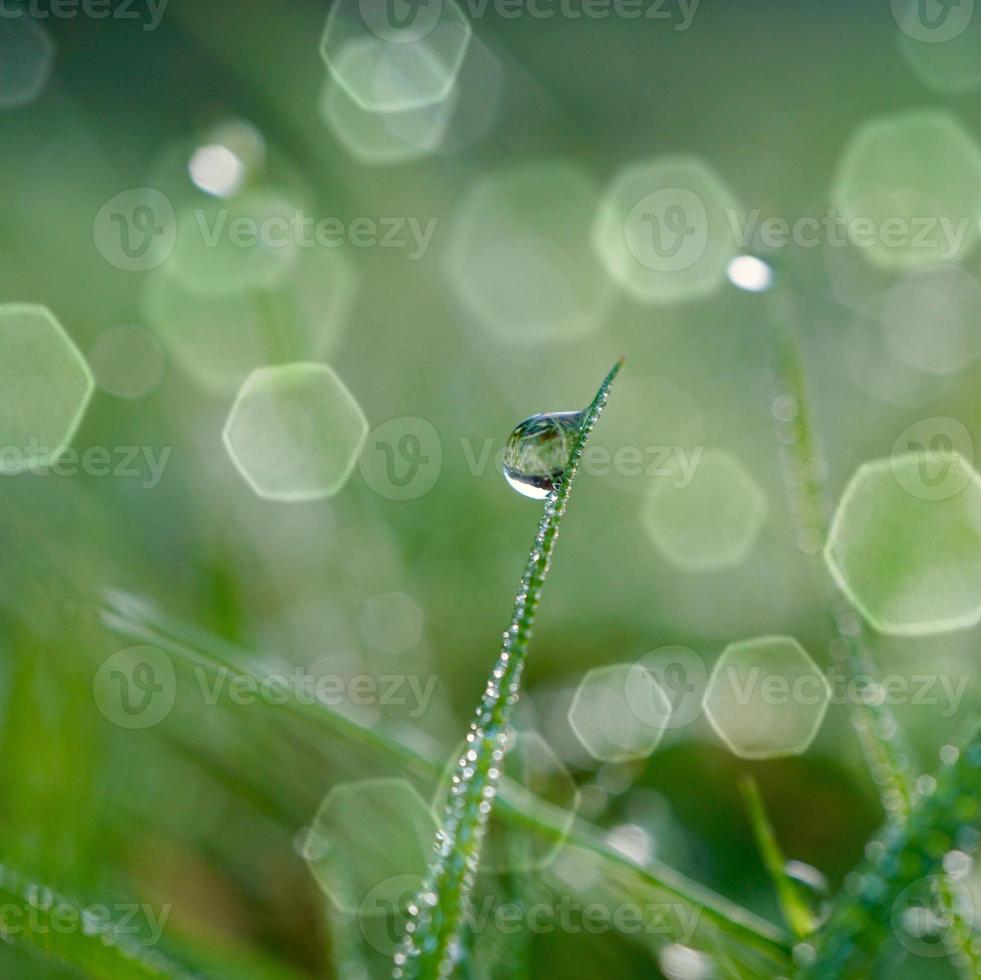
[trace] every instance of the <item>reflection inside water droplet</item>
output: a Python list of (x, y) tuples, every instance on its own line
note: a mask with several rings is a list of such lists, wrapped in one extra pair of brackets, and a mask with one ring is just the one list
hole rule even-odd
[(504, 454), (503, 471), (508, 483), (521, 494), (536, 499), (543, 499), (554, 489), (566, 469), (575, 439), (582, 425), (585, 413), (581, 411), (537, 414), (522, 421), (511, 433)]

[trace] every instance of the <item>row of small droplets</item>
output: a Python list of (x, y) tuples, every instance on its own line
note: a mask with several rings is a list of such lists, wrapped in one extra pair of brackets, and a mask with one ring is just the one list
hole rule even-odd
[[(794, 308), (791, 294), (784, 288), (771, 293), (769, 310), (773, 329), (778, 331), (776, 385), (771, 404), (779, 446), (781, 468), (789, 509), (796, 528), (798, 547), (808, 555), (818, 555), (826, 540), (830, 519), (830, 500), (826, 489), (827, 465), (814, 434), (794, 330)], [(847, 672), (853, 686), (858, 685), (858, 703), (851, 706), (850, 717), (889, 819), (901, 819), (911, 803), (910, 755), (894, 715), (885, 702), (881, 687), (874, 679), (874, 668), (867, 656), (863, 624), (856, 613), (836, 589), (828, 588), (828, 603), (832, 637), (828, 648), (834, 662)], [(827, 582), (826, 573), (821, 569), (821, 580)]]
[[(35, 910), (41, 917), (50, 916), (53, 924), (55, 915), (64, 918), (68, 908), (77, 913), (80, 933), (104, 946), (116, 949), (121, 957), (138, 965), (140, 976), (154, 972), (163, 977), (171, 977), (175, 980), (192, 980), (191, 976), (161, 951), (148, 949), (143, 941), (125, 932), (105, 913), (89, 908), (79, 908), (77, 904), (47, 886), (25, 878), (16, 871), (0, 864), (0, 895), (6, 893), (16, 900), (7, 907), (22, 903)], [(8, 933), (4, 920), (0, 917), (0, 941), (13, 942), (16, 932)], [(39, 925), (39, 935), (57, 935), (66, 932), (53, 925), (47, 929), (42, 921)]]
[[(584, 446), (607, 400), (618, 365), (608, 376), (586, 414), (560, 485), (549, 494), (517, 593), (509, 627), (504, 633), (501, 651), (466, 737), (466, 744), (453, 777), (441, 827), (437, 833), (433, 859), (417, 899), (410, 905), (405, 937), (394, 958), (393, 979), (400, 980), (414, 976), (424, 954), (437, 958), (437, 976), (449, 977), (461, 952), (456, 937), (465, 902), (474, 885), (480, 853), (510, 737), (509, 721), (519, 697), (525, 653), (558, 533)], [(458, 893), (453, 920), (440, 922), (440, 935), (450, 937), (445, 943), (437, 936), (433, 949), (427, 949), (421, 937), (429, 937), (439, 898), (451, 888)], [(461, 832), (467, 835), (464, 848), (458, 847)]]
[(866, 863), (847, 877), (845, 889), (823, 933), (817, 952), (810, 946), (795, 951), (805, 977), (839, 976), (856, 952), (874, 953), (881, 944), (881, 934), (891, 923), (892, 907), (907, 887), (935, 874), (952, 849), (966, 854), (977, 849), (981, 819), (981, 726), (976, 727), (962, 750), (946, 745), (940, 755), (945, 762), (933, 784), (921, 788), (915, 808), (906, 822), (889, 824), (881, 836), (866, 847)]

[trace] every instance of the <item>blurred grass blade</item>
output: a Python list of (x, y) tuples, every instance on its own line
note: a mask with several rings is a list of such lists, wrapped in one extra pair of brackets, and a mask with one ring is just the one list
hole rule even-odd
[[(944, 875), (943, 862), (948, 851), (972, 847), (981, 829), (981, 724), (976, 724), (954, 761), (943, 766), (937, 775), (935, 791), (919, 798), (903, 823), (887, 825), (872, 855), (849, 878), (851, 885), (838, 895), (827, 923), (813, 937), (814, 951), (802, 977), (814, 980), (871, 976), (870, 964), (894, 929), (905, 927), (902, 903), (905, 897), (910, 908), (923, 910), (921, 897), (914, 893), (918, 887), (933, 887), (942, 893), (952, 881)], [(961, 964), (970, 957), (977, 961), (976, 949), (953, 950)], [(948, 928), (942, 938), (947, 942), (962, 937), (961, 931)], [(944, 912), (953, 923), (957, 908), (948, 907)]]
[(457, 962), (466, 904), (479, 863), (482, 839), (500, 776), (501, 764), (508, 747), (509, 728), (536, 610), (584, 446), (605, 404), (613, 381), (622, 365), (622, 358), (610, 370), (585, 414), (559, 485), (550, 493), (516, 595), (510, 624), (504, 635), (502, 649), (470, 727), (437, 836), (433, 859), (410, 915), (405, 941), (396, 955), (394, 977), (421, 978), (447, 976)]
[(796, 937), (803, 938), (812, 933), (817, 925), (812, 911), (803, 900), (796, 886), (786, 873), (786, 862), (769, 819), (758, 785), (751, 776), (745, 776), (740, 782), (740, 787), (764, 865), (774, 883), (784, 920)]
[[(725, 936), (735, 948), (753, 950), (769, 963), (787, 965), (789, 945), (785, 932), (664, 864), (652, 860), (641, 864), (608, 844), (599, 830), (579, 819), (570, 831), (552, 807), (522, 791), (517, 801), (511, 801), (506, 779), (497, 798), (496, 813), (506, 821), (564, 841), (567, 848), (598, 861), (607, 884), (624, 900), (640, 904), (654, 901), (697, 910), (699, 923), (716, 936)], [(108, 629), (129, 642), (151, 644), (171, 655), (180, 667), (227, 672), (226, 693), (237, 676), (261, 684), (281, 666), (278, 662), (251, 654), (204, 630), (174, 619), (143, 598), (116, 591), (107, 595), (101, 618)], [(413, 730), (387, 724), (372, 727), (349, 717), (325, 702), (309, 702), (291, 697), (282, 704), (267, 706), (270, 715), (283, 715), (282, 729), (291, 730), (285, 722), (295, 720), (310, 730), (308, 752), (317, 760), (318, 746), (344, 745), (346, 757), (359, 747), (369, 756), (399, 766), (399, 770), (434, 788), (443, 771), (443, 754)], [(183, 747), (189, 759), (218, 767), (218, 778), (249, 784), (249, 792), (268, 797), (270, 776), (263, 767), (245, 765), (228, 772), (229, 761), (216, 750), (213, 738), (202, 743), (180, 728), (172, 736), (187, 739)], [(264, 743), (256, 743), (254, 726), (246, 743), (259, 755), (268, 751)], [(287, 796), (270, 802), (270, 814), (291, 804)], [(289, 830), (310, 816), (304, 809), (292, 819)], [(237, 730), (237, 715), (229, 723)]]
[(28, 878), (0, 864), (0, 938), (38, 959), (56, 961), (77, 971), (83, 976), (109, 980), (197, 980), (204, 975), (189, 972), (159, 951), (148, 946), (138, 937), (126, 931), (105, 914), (109, 909), (103, 904), (82, 906), (55, 892), (48, 886)]
[[(824, 474), (825, 468), (798, 339), (794, 294), (784, 285), (767, 294), (767, 309), (771, 327), (775, 361), (774, 369), (776, 386), (772, 403), (788, 405), (793, 420), (787, 424), (794, 438), (779, 438), (782, 468), (789, 510), (794, 519), (799, 541), (817, 540), (822, 546), (828, 536), (832, 501)], [(848, 699), (851, 720), (870, 771), (882, 778), (875, 779), (887, 817), (901, 820), (910, 807), (914, 779), (910, 750), (888, 702), (874, 695), (878, 671), (868, 652), (867, 627), (845, 598), (831, 585), (818, 548), (812, 563), (824, 594), (830, 628), (836, 644), (843, 652), (849, 683), (855, 687), (858, 696)], [(857, 632), (842, 625), (857, 620)]]

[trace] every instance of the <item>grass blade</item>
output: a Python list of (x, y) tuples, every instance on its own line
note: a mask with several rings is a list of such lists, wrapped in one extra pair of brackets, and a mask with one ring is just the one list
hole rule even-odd
[(889, 705), (876, 695), (878, 671), (868, 653), (867, 628), (843, 596), (831, 584), (820, 557), (820, 547), (826, 540), (830, 524), (831, 498), (824, 475), (824, 466), (797, 335), (794, 299), (788, 286), (779, 286), (768, 296), (767, 307), (773, 334), (777, 390), (773, 401), (786, 407), (778, 414), (791, 416), (793, 439), (781, 438), (781, 460), (788, 503), (803, 548), (813, 554), (816, 573), (826, 597), (825, 602), (835, 647), (842, 652), (843, 667), (858, 694), (849, 700), (851, 720), (871, 773), (881, 774), (881, 800), (888, 819), (901, 820), (912, 802), (911, 754)]
[(87, 976), (109, 980), (198, 980), (201, 974), (191, 973), (158, 950), (151, 948), (107, 916), (108, 906), (83, 906), (0, 864), (0, 939), (19, 947), (34, 958), (58, 962)]
[[(864, 862), (851, 877), (852, 887), (842, 891), (836, 900), (829, 921), (815, 935), (812, 959), (800, 976), (824, 980), (850, 976), (869, 976), (869, 965), (891, 932), (896, 904), (905, 889), (925, 879), (935, 879), (938, 885), (943, 885), (942, 865), (945, 854), (976, 839), (981, 825), (981, 725), (976, 725), (954, 761), (942, 766), (933, 792), (918, 798), (904, 823), (887, 825), (876, 848), (870, 850), (875, 857)], [(961, 951), (960, 966), (977, 956), (975, 949)]]
[(467, 744), (456, 771), (429, 869), (416, 902), (411, 908), (406, 938), (395, 959), (394, 978), (421, 978), (445, 976), (451, 972), (459, 956), (459, 937), (464, 924), (465, 907), (479, 861), (482, 838), (500, 777), (501, 763), (507, 748), (509, 728), (535, 615), (584, 445), (605, 404), (614, 379), (623, 361), (615, 363), (587, 410), (560, 484), (550, 493), (515, 598), (510, 624), (505, 632), (501, 651), (467, 736)]
[[(789, 939), (782, 930), (664, 864), (651, 860), (641, 864), (610, 845), (599, 830), (580, 818), (570, 832), (543, 801), (539, 804), (525, 792), (512, 802), (505, 779), (496, 798), (496, 812), (507, 821), (560, 841), (587, 860), (592, 855), (603, 869), (604, 882), (624, 903), (672, 903), (695, 912), (706, 933), (726, 939), (734, 949), (752, 951), (778, 970), (789, 963)], [(261, 684), (282, 665), (248, 652), (204, 630), (167, 615), (150, 602), (127, 593), (110, 592), (101, 613), (104, 625), (113, 633), (131, 643), (148, 643), (169, 654), (182, 669), (203, 670), (210, 676), (219, 671), (227, 675), (226, 692), (235, 677)], [(314, 764), (322, 761), (322, 752), (330, 745), (344, 745), (363, 752), (365, 756), (391, 764), (425, 786), (434, 787), (444, 771), (444, 755), (435, 745), (431, 752), (413, 730), (389, 724), (370, 726), (351, 718), (325, 702), (308, 702), (291, 698), (284, 703), (267, 707), (271, 714), (282, 714), (284, 731), (291, 731), (294, 720), (310, 732), (307, 751)], [(180, 729), (173, 736), (186, 738), (186, 756), (200, 764), (219, 765), (212, 738), (202, 741), (194, 732)], [(261, 767), (250, 767), (246, 758), (241, 767), (224, 775), (248, 784), (257, 795), (267, 797), (270, 787), (256, 777)], [(291, 831), (309, 816), (311, 800), (303, 798), (285, 828)], [(282, 819), (281, 808), (291, 809), (293, 800), (285, 790), (280, 799), (270, 801), (270, 813)], [(249, 744), (258, 755), (265, 749), (255, 745), (250, 733)], [(228, 760), (220, 760), (220, 770), (224, 774)]]
[(773, 880), (784, 919), (795, 936), (803, 938), (812, 933), (816, 926), (815, 918), (811, 910), (802, 900), (795, 885), (786, 874), (786, 862), (767, 814), (758, 785), (752, 777), (746, 776), (739, 783), (760, 853), (767, 871)]

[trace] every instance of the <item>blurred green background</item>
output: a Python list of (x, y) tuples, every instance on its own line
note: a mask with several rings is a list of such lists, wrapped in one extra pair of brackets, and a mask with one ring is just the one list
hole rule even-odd
[[(494, 459), (516, 422), (537, 411), (581, 409), (616, 356), (628, 358), (593, 441), (610, 451), (729, 451), (766, 501), (759, 528), (730, 567), (689, 568), (657, 547), (641, 517), (655, 474), (580, 474), (525, 670), (522, 726), (540, 733), (581, 791), (580, 814), (641, 860), (657, 858), (775, 923), (779, 915), (736, 786), (742, 772), (757, 776), (786, 855), (821, 870), (836, 890), (884, 816), (843, 705), (835, 702), (806, 754), (762, 763), (736, 759), (702, 718), (666, 734), (652, 755), (625, 763), (593, 759), (567, 722), (570, 703), (586, 672), (680, 644), (710, 665), (729, 642), (767, 634), (794, 635), (823, 669), (831, 663), (824, 596), (788, 511), (772, 408), (775, 319), (765, 299), (718, 276), (668, 303), (645, 302), (610, 275), (591, 230), (603, 196), (629, 164), (678, 154), (702, 160), (742, 209), (791, 221), (830, 208), (846, 147), (867, 122), (911, 110), (943, 110), (977, 140), (980, 70), (958, 50), (923, 70), (888, 4), (701, 3), (684, 31), (674, 4), (667, 19), (504, 17), (492, 7), (475, 19), (452, 99), (432, 137), (432, 108), (380, 122), (337, 88), (319, 51), (328, 9), (322, 4), (170, 0), (155, 30), (143, 19), (37, 16), (54, 47), (50, 78), (31, 103), (0, 110), (0, 297), (48, 307), (91, 363), (99, 384), (72, 446), (170, 449), (162, 476), (6, 475), (0, 505), (0, 861), (82, 904), (145, 903), (170, 910), (161, 948), (212, 976), (359, 977), (357, 925), (336, 916), (303, 858), (303, 834), (332, 787), (368, 777), (406, 777), (427, 802), (436, 782), (352, 741), (313, 734), (268, 705), (204, 705), (195, 680), (179, 672), (174, 711), (158, 725), (129, 731), (112, 722), (92, 696), (97, 669), (108, 657), (140, 640), (108, 626), (101, 610), (109, 589), (141, 597), (156, 611), (130, 615), (190, 623), (207, 649), (221, 642), (319, 675), (434, 678), (426, 711), (413, 704), (343, 705), (344, 714), (434, 758), (450, 759), (482, 690), (540, 509), (508, 488)], [(924, 369), (932, 345), (929, 321), (911, 358), (889, 350), (888, 300), (909, 270), (878, 265), (861, 247), (822, 244), (767, 255), (789, 295), (834, 497), (862, 461), (889, 456), (905, 429), (930, 418), (954, 418), (972, 434), (981, 421), (975, 348), (981, 290), (956, 293), (960, 323), (954, 369)], [(441, 459), (425, 463), (423, 493), (394, 491), (372, 435), (347, 484), (331, 499), (288, 503), (259, 499), (228, 457), (221, 433), (239, 386), (253, 367), (292, 361), (329, 362), (375, 428), (393, 418), (414, 420), (391, 432), (436, 433)], [(156, 269), (120, 269), (95, 217), (109, 200), (135, 187), (161, 191), (183, 221), (190, 209), (226, 206), (191, 180), (194, 151), (226, 139), (238, 150), (248, 194), (267, 192), (316, 218), (434, 221), (425, 254), (379, 245), (304, 249), (282, 274), (230, 258), (234, 285), (182, 240)], [(884, 673), (967, 678), (956, 712), (934, 704), (899, 704), (895, 713), (925, 772), (977, 710), (976, 629), (916, 638), (875, 637), (873, 653)], [(534, 935), (528, 976), (704, 976), (648, 944), (610, 930), (598, 935)], [(0, 949), (0, 975), (19, 978), (72, 976), (14, 943)], [(890, 976), (954, 977), (947, 959), (897, 951)], [(957, 185), (977, 198), (973, 177), (946, 168), (917, 177), (926, 198)], [(0, 67), (23, 44), (0, 23)], [(958, 267), (977, 275), (980, 254), (966, 247)], [(367, 807), (362, 818), (383, 837), (387, 822)]]

